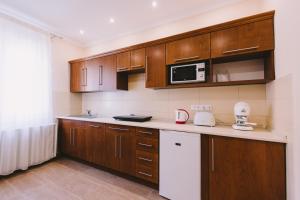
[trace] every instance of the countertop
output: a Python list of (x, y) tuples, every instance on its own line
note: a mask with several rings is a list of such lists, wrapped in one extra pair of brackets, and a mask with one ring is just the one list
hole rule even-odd
[(259, 128), (255, 128), (254, 131), (243, 131), (235, 130), (230, 126), (220, 126), (210, 127), (196, 126), (191, 123), (183, 124), (175, 124), (175, 122), (165, 121), (152, 120), (147, 122), (135, 122), (119, 121), (112, 118), (106, 117), (102, 117), (90, 119), (77, 117), (68, 117), (62, 116), (56, 118), (61, 119), (65, 119), (82, 121), (93, 122), (105, 123), (110, 124), (114, 124), (139, 127), (150, 128), (178, 131), (187, 132), (197, 134), (204, 134), (220, 136), (239, 138), (246, 139), (274, 142), (283, 143), (287, 143), (287, 137), (282, 134), (277, 134), (268, 130)]

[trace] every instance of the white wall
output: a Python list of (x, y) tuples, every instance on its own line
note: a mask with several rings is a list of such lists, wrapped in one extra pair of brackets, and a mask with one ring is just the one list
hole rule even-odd
[(81, 113), (82, 100), (81, 94), (76, 94), (70, 93), (70, 80), (69, 65), (68, 61), (73, 59), (78, 58), (83, 56), (84, 49), (71, 44), (64, 40), (55, 37), (52, 41), (52, 53), (53, 61), (52, 59), (53, 73), (53, 92), (54, 114), (55, 116), (62, 115), (67, 115), (72, 114)]
[[(289, 142), (287, 146), (287, 178), (288, 200), (296, 200), (300, 199), (300, 156), (297, 155), (300, 153), (300, 144), (299, 146), (300, 136), (299, 129), (297, 125), (299, 121), (300, 83), (300, 79), (296, 77), (299, 74), (300, 68), (297, 63), (299, 63), (297, 57), (299, 45), (300, 27), (299, 29), (300, 18), (298, 13), (300, 9), (300, 3), (296, 0), (285, 1), (281, 0), (246, 0), (238, 3), (213, 10), (202, 14), (164, 25), (145, 31), (95, 45), (87, 50), (85, 54), (90, 55), (105, 51), (123, 47), (176, 34), (211, 25), (242, 17), (259, 13), (271, 10), (276, 10), (275, 23), (276, 50), (275, 55), (276, 79), (277, 80), (267, 85), (266, 94), (266, 100), (268, 107), (270, 119), (270, 123), (274, 132), (287, 135)], [(83, 104), (84, 108), (92, 98), (100, 98), (100, 96), (94, 95), (84, 95)], [(209, 92), (215, 89), (208, 89)]]

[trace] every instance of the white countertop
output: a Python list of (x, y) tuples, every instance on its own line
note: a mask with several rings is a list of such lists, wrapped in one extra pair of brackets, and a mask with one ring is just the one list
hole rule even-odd
[(239, 138), (255, 140), (274, 142), (283, 143), (287, 143), (287, 136), (279, 135), (270, 131), (263, 129), (257, 128), (253, 131), (243, 131), (235, 130), (230, 126), (222, 126), (210, 127), (196, 126), (190, 123), (186, 124), (175, 124), (175, 122), (170, 122), (153, 120), (146, 122), (131, 122), (114, 120), (113, 118), (102, 117), (90, 119), (77, 117), (56, 117), (59, 119), (65, 119), (82, 121), (103, 123), (123, 125), (140, 127), (160, 129), (186, 132), (200, 134), (204, 134), (220, 136)]

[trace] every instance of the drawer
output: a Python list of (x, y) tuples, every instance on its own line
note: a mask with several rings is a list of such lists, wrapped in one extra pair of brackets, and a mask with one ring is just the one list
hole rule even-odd
[(138, 150), (150, 152), (157, 153), (158, 151), (158, 140), (156, 139), (141, 137), (136, 137), (136, 149)]
[(158, 170), (154, 170), (150, 167), (141, 165), (137, 165), (136, 168), (136, 176), (144, 180), (149, 181), (153, 183), (158, 183)]
[(157, 153), (152, 153), (144, 151), (141, 151), (137, 150), (136, 153), (136, 165), (141, 165), (148, 166), (154, 168), (158, 168), (158, 157)]
[(134, 128), (129, 126), (118, 125), (110, 124), (106, 124), (106, 132), (124, 132), (124, 133), (128, 132), (128, 133), (133, 131)]
[(158, 129), (144, 128), (137, 127), (136, 130), (136, 136), (145, 137), (153, 138), (158, 139), (159, 135), (159, 131)]

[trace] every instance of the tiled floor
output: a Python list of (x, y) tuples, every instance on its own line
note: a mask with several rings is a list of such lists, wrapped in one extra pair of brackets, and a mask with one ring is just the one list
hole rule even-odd
[(157, 191), (153, 189), (128, 180), (124, 179), (103, 171), (68, 159), (60, 159), (31, 169), (5, 178), (0, 178), (0, 199), (3, 200), (79, 200), (158, 200), (166, 200), (159, 196)]

